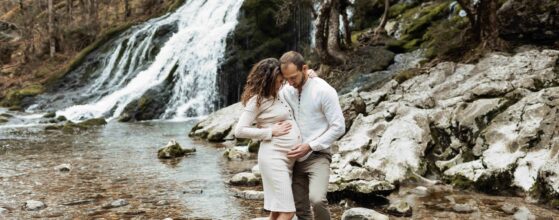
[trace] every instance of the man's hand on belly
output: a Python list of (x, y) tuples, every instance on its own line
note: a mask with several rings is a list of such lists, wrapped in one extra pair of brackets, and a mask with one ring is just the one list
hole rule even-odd
[(309, 153), (312, 150), (309, 145), (309, 144), (304, 143), (306, 144), (301, 144), (297, 145), (290, 150), (287, 154), (287, 157), (291, 159), (297, 159), (302, 157)]

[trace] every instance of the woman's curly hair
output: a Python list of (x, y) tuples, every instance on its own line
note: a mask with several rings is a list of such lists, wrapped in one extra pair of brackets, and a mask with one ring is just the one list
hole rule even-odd
[(271, 98), (269, 97), (277, 98), (277, 92), (275, 88), (275, 84), (277, 77), (281, 75), (280, 68), (280, 63), (278, 59), (272, 58), (267, 58), (260, 61), (255, 65), (253, 67), (250, 72), (242, 94), (241, 99), (242, 103), (246, 106), (246, 104), (253, 96), (257, 95), (257, 106), (259, 107), (261, 103), (263, 98)]

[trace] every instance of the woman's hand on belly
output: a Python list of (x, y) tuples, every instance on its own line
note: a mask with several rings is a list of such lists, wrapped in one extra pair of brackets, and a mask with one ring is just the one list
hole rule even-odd
[(272, 136), (275, 137), (284, 135), (289, 133), (292, 127), (291, 123), (283, 121), (277, 123), (272, 125)]

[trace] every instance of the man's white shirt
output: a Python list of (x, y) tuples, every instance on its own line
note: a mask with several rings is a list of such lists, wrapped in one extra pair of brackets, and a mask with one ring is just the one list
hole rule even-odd
[(289, 85), (284, 86), (280, 92), (291, 108), (296, 122), (301, 132), (302, 139), (302, 143), (308, 143), (313, 150), (303, 157), (298, 159), (298, 161), (304, 161), (314, 151), (318, 151), (330, 153), (330, 145), (345, 133), (345, 122), (336, 90), (325, 81), (317, 76), (312, 78), (308, 78), (303, 86), (300, 96), (297, 89)]

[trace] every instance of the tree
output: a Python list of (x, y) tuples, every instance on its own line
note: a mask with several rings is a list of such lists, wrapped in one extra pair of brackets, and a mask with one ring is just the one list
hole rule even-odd
[(373, 41), (378, 41), (385, 32), (385, 28), (388, 18), (388, 14), (390, 6), (390, 0), (385, 0), (384, 5), (384, 11), (382, 16), (381, 21), (378, 27), (374, 30), (373, 37)]
[(499, 37), (497, 14), (498, 4), (497, 0), (480, 0), (476, 1), (464, 0), (459, 0), (457, 1), (466, 12), (469, 20), (473, 40), (480, 42), (480, 47), (493, 50), (498, 50), (506, 47), (506, 43)]
[(130, 9), (129, 0), (124, 0), (124, 20), (126, 20), (131, 14)]
[(54, 28), (54, 11), (53, 0), (48, 0), (48, 28), (50, 47), (50, 57), (54, 57), (54, 55), (56, 51), (55, 43)]
[[(344, 0), (324, 0), (319, 11), (318, 19), (315, 38), (316, 46), (316, 51), (319, 56), (322, 63), (327, 64), (338, 64), (345, 63), (348, 59), (346, 54), (341, 50), (340, 43), (340, 11), (345, 10), (348, 4)], [(348, 27), (346, 29), (346, 35), (351, 36)], [(341, 2), (344, 1), (344, 4)]]

